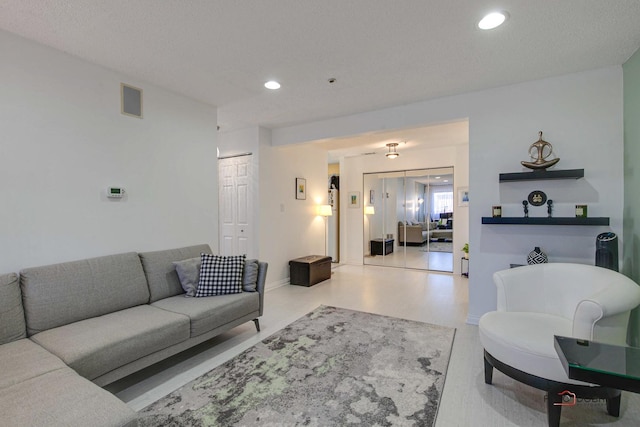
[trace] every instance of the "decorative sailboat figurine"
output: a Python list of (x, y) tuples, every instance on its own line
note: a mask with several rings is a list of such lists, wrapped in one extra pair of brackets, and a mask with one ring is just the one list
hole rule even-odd
[(539, 140), (532, 144), (529, 149), (529, 154), (533, 162), (521, 161), (522, 165), (528, 168), (537, 170), (549, 168), (557, 163), (561, 158), (556, 158), (549, 160), (545, 160), (552, 155), (553, 147), (549, 142), (543, 140), (542, 137), (543, 132), (539, 130)]

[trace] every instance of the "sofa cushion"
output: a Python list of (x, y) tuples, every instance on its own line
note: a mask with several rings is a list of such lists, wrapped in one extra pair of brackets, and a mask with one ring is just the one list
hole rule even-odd
[(140, 253), (138, 254), (142, 263), (149, 287), (150, 297), (151, 303), (164, 298), (170, 297), (184, 293), (173, 262), (179, 261), (200, 256), (201, 253), (211, 253), (210, 247), (205, 244), (174, 249)]
[(152, 304), (152, 306), (173, 312), (183, 314), (187, 316), (191, 319), (191, 336), (194, 337), (205, 333), (225, 324), (249, 314), (258, 312), (260, 307), (259, 294), (256, 292), (243, 292), (238, 294), (223, 295), (200, 298), (189, 299), (178, 296), (161, 300)]
[(214, 295), (221, 295), (238, 293), (242, 292), (242, 276), (245, 260), (245, 255), (225, 256), (207, 254), (203, 253), (201, 256), (201, 261), (200, 279), (195, 297), (204, 297)]
[(9, 426), (50, 427), (110, 427), (133, 426), (137, 425), (135, 412), (112, 394), (81, 377), (69, 368), (63, 368), (25, 381), (0, 390), (0, 404), (1, 424)]
[(554, 335), (571, 336), (572, 330), (572, 321), (558, 316), (542, 313), (520, 312), (495, 312), (484, 313), (479, 322), (480, 341), (487, 352), (500, 361), (512, 367), (543, 378), (564, 383), (585, 385), (586, 383), (569, 379), (564, 370), (554, 347)]
[(180, 261), (173, 262), (182, 287), (185, 292), (185, 297), (194, 297), (196, 293), (200, 277), (201, 259), (200, 257), (195, 257)]
[(29, 339), (21, 339), (0, 346), (0, 367), (0, 388), (4, 388), (58, 369), (66, 368), (66, 365), (60, 359)]
[(256, 259), (251, 259), (245, 261), (242, 278), (242, 285), (243, 291), (248, 292), (253, 292), (257, 291), (257, 285), (259, 269), (259, 261)]
[(91, 380), (110, 371), (135, 360), (183, 341), (189, 338), (190, 326), (189, 317), (148, 306), (143, 305), (102, 316), (85, 320), (42, 332), (31, 337), (31, 339), (62, 359), (69, 366), (82, 376)]
[(101, 315), (147, 303), (149, 299), (149, 292), (140, 261), (136, 253), (132, 252), (26, 269), (21, 272), (21, 283), (28, 336), (54, 328)]
[(10, 274), (0, 275), (0, 345), (26, 337), (26, 330), (22, 300), (18, 276), (13, 273)]

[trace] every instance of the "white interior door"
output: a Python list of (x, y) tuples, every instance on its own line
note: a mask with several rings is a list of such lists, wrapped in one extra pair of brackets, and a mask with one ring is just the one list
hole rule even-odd
[(253, 196), (252, 155), (244, 155), (243, 156), (220, 159), (218, 164), (219, 176), (219, 211), (220, 249), (221, 255), (240, 255), (245, 254), (250, 258), (256, 258), (253, 212)]

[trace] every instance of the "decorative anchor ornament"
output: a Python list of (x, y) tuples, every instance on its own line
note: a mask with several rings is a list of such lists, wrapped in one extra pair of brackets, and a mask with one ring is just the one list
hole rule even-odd
[(539, 130), (539, 140), (532, 144), (529, 149), (529, 155), (533, 161), (530, 162), (526, 161), (521, 161), (521, 164), (526, 167), (535, 170), (546, 169), (556, 164), (561, 158), (556, 158), (549, 160), (545, 160), (553, 154), (553, 146), (548, 142), (543, 140), (542, 137), (543, 132)]
[(552, 218), (553, 200), (549, 199), (547, 202), (547, 208), (548, 218)]
[(526, 200), (522, 201), (522, 202), (524, 209), (524, 217), (527, 218), (528, 216), (528, 202)]

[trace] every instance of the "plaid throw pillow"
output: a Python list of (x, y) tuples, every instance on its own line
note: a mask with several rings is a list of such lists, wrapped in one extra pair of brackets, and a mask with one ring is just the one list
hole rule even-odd
[(232, 294), (242, 292), (242, 279), (245, 260), (245, 255), (235, 256), (221, 256), (202, 253), (201, 258), (200, 277), (198, 286), (195, 297), (202, 297), (215, 295)]

